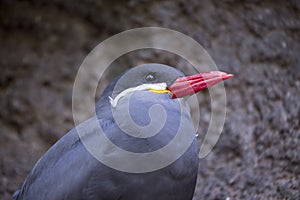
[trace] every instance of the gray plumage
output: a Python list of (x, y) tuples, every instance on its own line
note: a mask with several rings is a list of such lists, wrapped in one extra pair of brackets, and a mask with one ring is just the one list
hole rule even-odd
[[(36, 164), (26, 179), (22, 187), (14, 195), (14, 199), (19, 200), (32, 200), (36, 199), (47, 200), (61, 200), (65, 199), (76, 200), (166, 200), (187, 200), (192, 199), (196, 182), (198, 166), (198, 147), (196, 137), (185, 153), (177, 160), (171, 164), (163, 168), (156, 171), (144, 173), (131, 173), (118, 171), (103, 164), (93, 157), (87, 150), (80, 139), (75, 128), (74, 128), (49, 149), (41, 159)], [(79, 125), (87, 130), (87, 138), (92, 140), (94, 135), (97, 134), (97, 129), (91, 127), (91, 121), (96, 120), (101, 126), (107, 137), (116, 145), (126, 150), (139, 153), (154, 151), (161, 148), (169, 143), (174, 137), (180, 121), (180, 109), (175, 99), (171, 99), (167, 93), (159, 94), (147, 91), (143, 91), (135, 92), (131, 97), (130, 112), (134, 120), (139, 124), (143, 126), (149, 123), (148, 109), (154, 104), (158, 103), (165, 108), (167, 115), (166, 123), (162, 130), (157, 134), (149, 138), (136, 138), (123, 133), (118, 127), (113, 118), (109, 101), (108, 96), (114, 97), (122, 91), (128, 88), (137, 86), (148, 82), (146, 77), (149, 73), (154, 76), (155, 80), (151, 79), (150, 82), (155, 83), (165, 82), (169, 85), (179, 77), (184, 75), (181, 72), (168, 66), (157, 64), (147, 64), (132, 69), (116, 79), (107, 87), (100, 98), (96, 108), (96, 116)], [(185, 109), (184, 118), (184, 125), (187, 131), (195, 135), (189, 112)], [(113, 89), (118, 81), (120, 82), (113, 92)]]

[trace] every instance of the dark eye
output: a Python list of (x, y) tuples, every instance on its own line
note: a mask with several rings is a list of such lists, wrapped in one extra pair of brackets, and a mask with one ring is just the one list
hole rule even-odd
[(154, 75), (152, 74), (148, 74), (147, 76), (146, 74), (145, 80), (148, 82), (154, 81), (156, 79)]

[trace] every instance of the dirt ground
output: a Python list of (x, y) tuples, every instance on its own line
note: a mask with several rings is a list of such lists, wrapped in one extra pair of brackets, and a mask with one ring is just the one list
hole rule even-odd
[[(59, 0), (47, 1), (23, 1), (1, 0), (0, 5), (0, 146), (0, 199), (6, 200), (11, 199), (11, 194), (20, 186), (38, 158), (56, 141), (74, 126), (72, 115), (72, 88), (77, 71), (84, 58), (95, 46), (108, 37), (125, 30), (146, 26), (154, 26), (170, 28), (189, 35), (201, 44), (213, 58), (220, 70), (236, 74), (235, 78), (225, 82), (227, 97), (227, 117), (221, 138), (209, 156), (201, 160), (194, 200), (256, 199), (300, 199), (300, 41), (300, 0), (286, 1), (249, 1), (231, 0), (217, 1), (177, 0), (155, 1), (145, 0), (99, 1), (94, 0), (84, 1), (63, 1)], [(179, 67), (185, 63), (172, 54), (160, 51), (139, 51), (117, 61), (122, 69), (142, 62), (159, 62)], [(204, 130), (210, 115), (209, 96), (205, 91), (202, 99), (200, 130)], [(119, 71), (115, 70), (109, 74), (100, 87), (104, 87), (108, 80)]]

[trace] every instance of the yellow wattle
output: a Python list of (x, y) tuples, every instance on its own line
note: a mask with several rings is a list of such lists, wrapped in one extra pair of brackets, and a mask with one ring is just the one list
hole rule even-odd
[(165, 90), (160, 90), (150, 89), (147, 91), (158, 93), (169, 93), (170, 91), (171, 90), (163, 89)]

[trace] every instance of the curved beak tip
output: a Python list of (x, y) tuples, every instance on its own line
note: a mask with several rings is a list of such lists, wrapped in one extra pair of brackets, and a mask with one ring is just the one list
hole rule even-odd
[(234, 74), (225, 74), (227, 75), (222, 76), (222, 80), (226, 80), (230, 78), (234, 77)]

